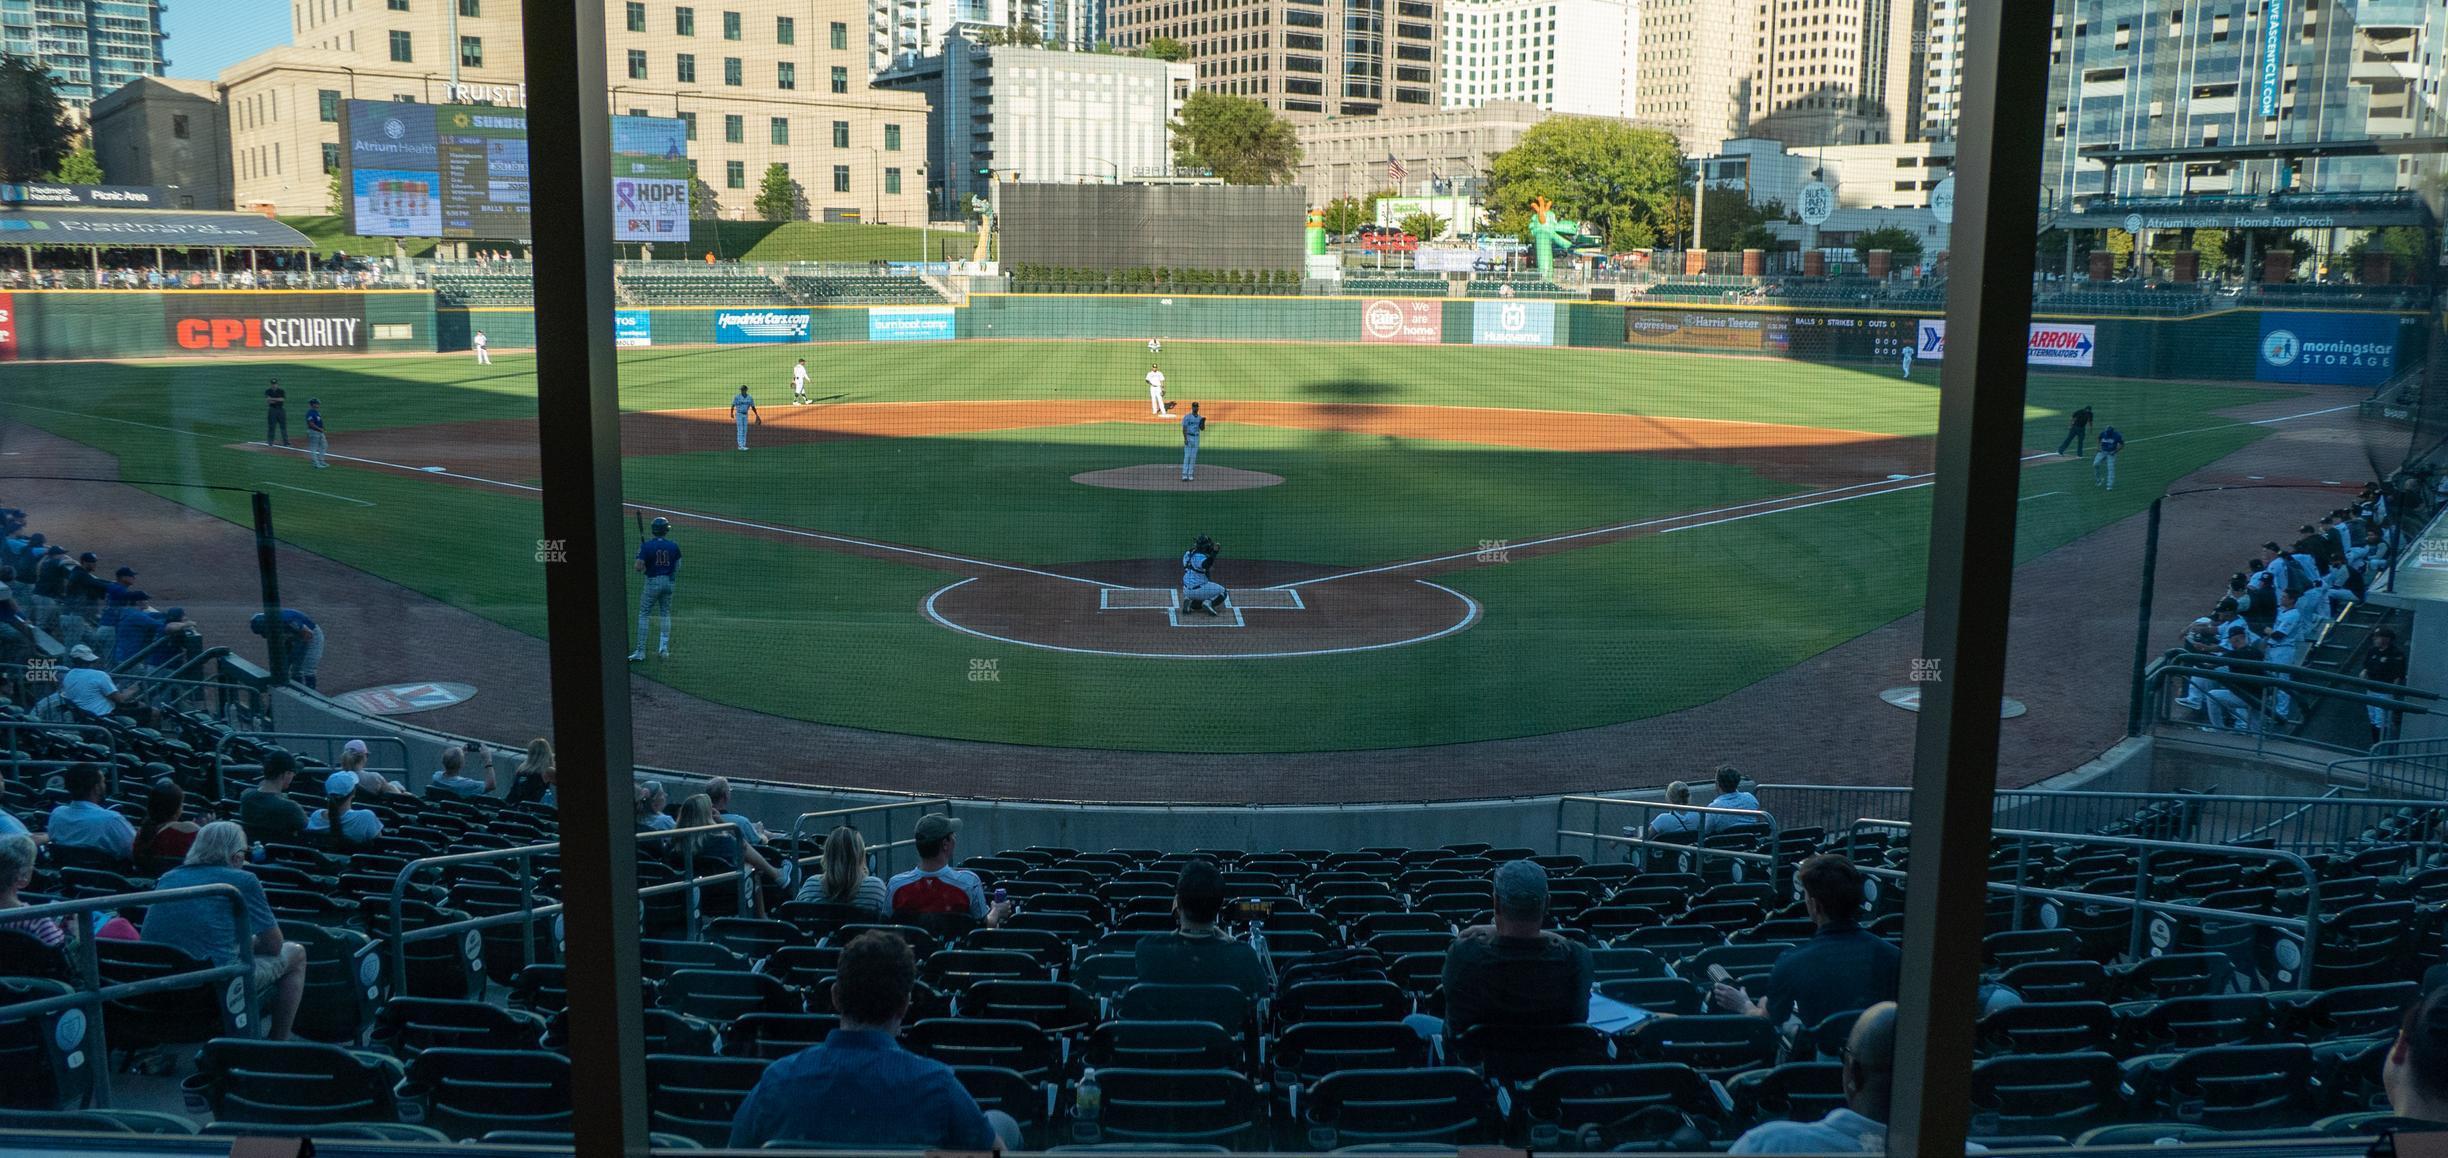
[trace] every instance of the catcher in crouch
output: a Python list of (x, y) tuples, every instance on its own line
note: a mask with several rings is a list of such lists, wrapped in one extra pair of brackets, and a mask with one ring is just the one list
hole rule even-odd
[(1211, 616), (1220, 616), (1220, 607), (1229, 602), (1229, 593), (1212, 580), (1211, 571), (1219, 552), (1217, 544), (1203, 533), (1195, 541), (1193, 546), (1182, 554), (1182, 611), (1201, 610)]

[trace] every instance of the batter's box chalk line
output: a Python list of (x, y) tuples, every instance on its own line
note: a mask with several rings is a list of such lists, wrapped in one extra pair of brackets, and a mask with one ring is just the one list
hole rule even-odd
[(1209, 628), (1213, 627), (1240, 628), (1246, 625), (1240, 608), (1227, 604), (1222, 615), (1212, 616), (1200, 611), (1184, 611), (1177, 607), (1167, 609), (1167, 615), (1171, 626), (1179, 628)]
[[(1100, 588), (1098, 608), (1102, 611), (1125, 610), (1171, 610), (1179, 604), (1180, 596), (1178, 590), (1162, 588), (1108, 588)], [(1247, 610), (1307, 610), (1297, 589), (1252, 588), (1231, 591), (1227, 606)]]

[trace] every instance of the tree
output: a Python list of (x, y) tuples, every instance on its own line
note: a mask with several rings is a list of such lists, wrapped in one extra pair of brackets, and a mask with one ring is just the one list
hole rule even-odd
[(106, 178), (93, 150), (90, 134), (77, 139), (73, 148), (61, 161), (50, 179), (64, 184), (97, 185), (105, 183)]
[(347, 199), (346, 174), (344, 170), (335, 166), (328, 174), (327, 193), (327, 212), (333, 215), (339, 215), (344, 213)]
[(2344, 268), (2360, 280), (2366, 253), (2384, 253), (2392, 259), (2394, 278), (2402, 280), (2428, 262), (2431, 252), (2422, 229), (2415, 226), (2389, 226), (2365, 232), (2349, 243), (2344, 252)]
[(1404, 232), (1422, 241), (1431, 240), (1442, 235), (1449, 223), (1447, 219), (1425, 211), (1405, 215), (1398, 223), (1398, 227)]
[(1608, 238), (1615, 248), (1628, 248), (1616, 239), (1636, 225), (1649, 226), (1652, 236), (1672, 233), (1676, 204), (1685, 184), (1684, 159), (1673, 135), (1604, 118), (1559, 115), (1530, 128), (1516, 145), (1490, 160), (1488, 204), (1501, 230), (1518, 233), (1527, 228), (1530, 201), (1541, 196), (1552, 201), (1559, 219), (1579, 221), (1584, 231)]
[(1395, 195), (1390, 191), (1373, 191), (1361, 197), (1347, 197), (1331, 200), (1322, 208), (1324, 228), (1331, 234), (1346, 235), (1376, 221), (1378, 203), (1387, 197)]
[(1855, 240), (1856, 255), (1865, 262), (1872, 250), (1885, 250), (1908, 263), (1923, 253), (1923, 245), (1918, 235), (1910, 229), (1898, 226), (1881, 226), (1858, 233)]
[(2121, 229), (2112, 228), (2106, 231), (2103, 246), (2112, 256), (2111, 273), (2121, 272), (2130, 266), (2136, 240), (2135, 235)]
[(2193, 230), (2189, 246), (2199, 254), (2199, 273), (2203, 279), (2220, 279), (2234, 262), (2228, 253), (2228, 231), (2213, 228)]
[(800, 217), (801, 189), (791, 177), (786, 163), (776, 162), (768, 165), (761, 181), (758, 194), (753, 204), (761, 219), (769, 221), (788, 221)]
[(1288, 182), (1302, 155), (1292, 126), (1255, 99), (1201, 90), (1191, 94), (1183, 104), (1179, 118), (1170, 125), (1175, 163), (1182, 168), (1207, 168), (1228, 184), (1262, 185)]
[(1757, 205), (1752, 204), (1746, 191), (1735, 187), (1705, 189), (1705, 215), (1702, 223), (1703, 247), (1713, 252), (1776, 248), (1777, 239), (1769, 224), (1785, 220), (1786, 210), (1780, 201), (1773, 200)]
[(23, 57), (0, 55), (0, 180), (16, 182), (45, 180), (58, 169), (72, 149), (74, 134), (46, 67)]
[(1150, 58), (1170, 62), (1178, 62), (1187, 60), (1190, 54), (1187, 46), (1183, 41), (1170, 37), (1160, 36), (1152, 39), (1140, 50), (1140, 55)]
[(690, 202), (691, 218), (705, 220), (719, 219), (720, 214), (720, 204), (717, 192), (709, 183), (700, 178), (691, 177)]

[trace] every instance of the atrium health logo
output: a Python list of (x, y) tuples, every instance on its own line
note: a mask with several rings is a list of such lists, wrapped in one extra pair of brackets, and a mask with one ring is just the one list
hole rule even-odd
[(2261, 350), (2262, 359), (2271, 366), (2282, 367), (2291, 365), (2297, 361), (2301, 354), (2301, 342), (2292, 330), (2279, 329), (2272, 331), (2264, 337)]

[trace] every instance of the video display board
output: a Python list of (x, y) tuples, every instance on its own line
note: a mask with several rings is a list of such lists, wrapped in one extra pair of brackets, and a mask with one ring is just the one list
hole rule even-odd
[[(342, 127), (345, 215), (356, 235), (515, 241), (531, 236), (526, 111), (513, 106), (345, 101)], [(690, 185), (683, 122), (676, 119), (614, 116), (613, 185), (616, 241), (686, 238)]]

